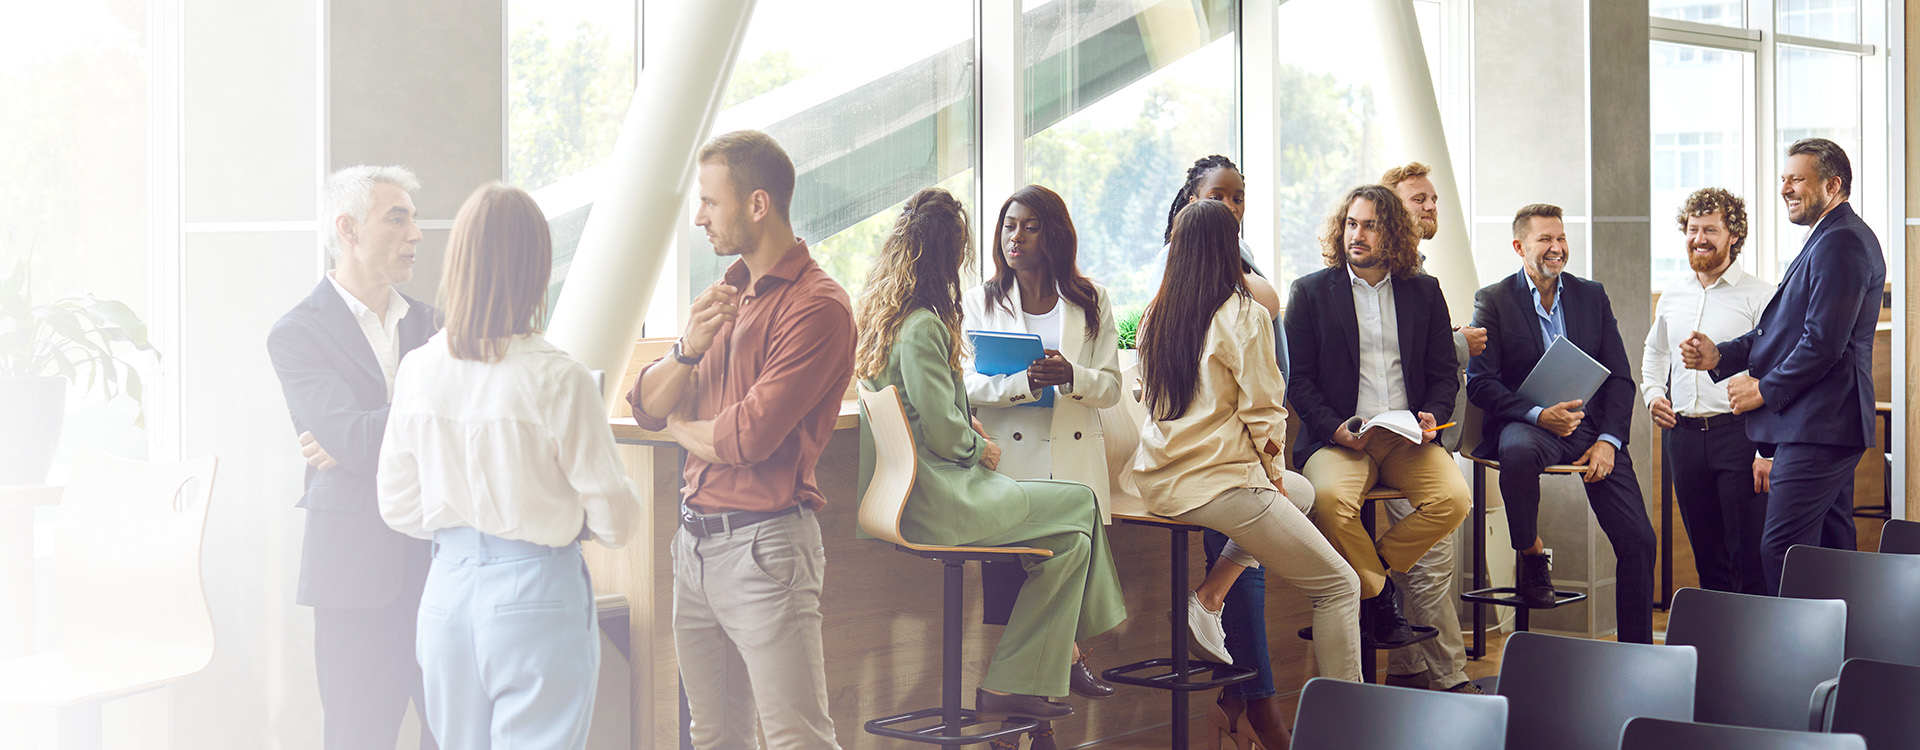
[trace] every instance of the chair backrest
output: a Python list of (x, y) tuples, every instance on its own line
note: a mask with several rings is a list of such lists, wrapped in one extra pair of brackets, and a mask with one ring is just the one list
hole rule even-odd
[(143, 654), (170, 661), (189, 673), (204, 667), (214, 651), (214, 632), (202, 577), (201, 548), (217, 461), (212, 455), (177, 463), (132, 461), (89, 450), (78, 455), (60, 509), (54, 558), (62, 631), (58, 650), (68, 653), (96, 653), (118, 644), (139, 643)]
[(1641, 717), (1627, 721), (1620, 744), (1621, 750), (1673, 750), (1677, 748), (1688, 750), (1866, 750), (1870, 746), (1861, 736), (1853, 734), (1834, 734), (1741, 727), (1668, 720)]
[(1504, 746), (1509, 705), (1505, 697), (1462, 694), (1392, 687), (1315, 677), (1306, 683), (1300, 699), (1292, 747), (1296, 750), (1393, 750), (1399, 748), (1421, 748), (1425, 750), (1497, 750)]
[(1556, 750), (1613, 750), (1619, 742), (1621, 728), (1628, 719), (1641, 716), (1691, 721), (1694, 701), (1697, 654), (1693, 647), (1632, 644), (1561, 637), (1522, 631), (1507, 637), (1496, 692), (1511, 700), (1506, 745), (1509, 750), (1552, 748)]
[(859, 508), (859, 524), (861, 529), (875, 538), (912, 547), (900, 534), (900, 520), (917, 474), (916, 444), (896, 387), (890, 385), (878, 391), (859, 390), (863, 427), (871, 431), (875, 452), (875, 464), (871, 480)]
[(1920, 666), (1920, 597), (1920, 555), (1899, 555), (1829, 549), (1797, 545), (1787, 551), (1779, 595), (1792, 598), (1845, 600), (1848, 606), (1845, 656)]
[(1878, 551), (1882, 553), (1905, 554), (1920, 554), (1920, 522), (1893, 519), (1886, 522), (1882, 529)]
[(1838, 676), (1843, 658), (1847, 617), (1847, 602), (1836, 600), (1791, 599), (1682, 588), (1673, 597), (1665, 644), (1694, 646), (1699, 656), (1694, 721), (1789, 730), (1805, 729), (1809, 697), (1817, 685)]
[(1863, 659), (1848, 659), (1842, 667), (1834, 702), (1831, 731), (1860, 734), (1865, 737), (1867, 746), (1875, 750), (1908, 749), (1920, 747), (1920, 667)]

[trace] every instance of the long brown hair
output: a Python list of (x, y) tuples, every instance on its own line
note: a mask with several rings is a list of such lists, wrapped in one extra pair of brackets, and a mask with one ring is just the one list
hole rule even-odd
[(1029, 209), (1041, 223), (1042, 239), (1050, 274), (1061, 297), (1082, 310), (1085, 318), (1086, 340), (1093, 340), (1099, 333), (1098, 297), (1094, 283), (1077, 268), (1077, 236), (1066, 204), (1060, 196), (1046, 187), (1030, 184), (1015, 191), (1002, 205), (995, 226), (993, 254), (995, 273), (984, 285), (986, 303), (990, 306), (997, 303), (1011, 314), (1017, 314), (1016, 303), (1009, 298), (1016, 274), (1005, 260), (1005, 226), (1007, 211), (1017, 202)]
[(962, 334), (961, 269), (974, 257), (965, 206), (943, 188), (924, 188), (909, 199), (870, 268), (864, 293), (858, 304), (855, 376), (862, 379), (878, 377), (885, 371), (890, 347), (907, 315), (922, 307), (934, 313), (951, 333), (947, 363), (958, 372), (966, 342)]
[(1174, 420), (1185, 414), (1195, 395), (1206, 334), (1218, 309), (1234, 295), (1250, 297), (1238, 249), (1239, 225), (1230, 208), (1218, 201), (1202, 200), (1191, 203), (1176, 215), (1165, 275), (1139, 326), (1138, 341), (1146, 403), (1155, 420)]
[(536, 202), (524, 190), (495, 181), (476, 188), (459, 210), (448, 242), (443, 271), (442, 308), (445, 312), (449, 349), (454, 358), (493, 363), (504, 357), (509, 339), (516, 335), (541, 332), (546, 316), (546, 295), (552, 264), (552, 246), (548, 223)]
[(1422, 262), (1418, 249), (1422, 237), (1419, 225), (1397, 194), (1388, 187), (1376, 184), (1357, 187), (1350, 191), (1327, 220), (1320, 237), (1324, 263), (1331, 268), (1341, 268), (1347, 264), (1345, 227), (1353, 201), (1364, 198), (1372, 204), (1382, 246), (1376, 249), (1384, 261), (1389, 273), (1396, 278), (1409, 278), (1421, 272)]

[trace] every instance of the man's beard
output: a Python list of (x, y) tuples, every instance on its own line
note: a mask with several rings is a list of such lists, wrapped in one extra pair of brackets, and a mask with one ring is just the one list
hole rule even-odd
[(1417, 220), (1423, 240), (1431, 240), (1436, 236), (1438, 227), (1437, 219), (1421, 217)]
[(1698, 273), (1710, 273), (1720, 269), (1726, 262), (1730, 253), (1730, 245), (1729, 248), (1717, 250), (1709, 254), (1703, 255), (1693, 252), (1694, 248), (1689, 247), (1688, 252), (1689, 264), (1692, 270)]
[(1801, 199), (1801, 214), (1797, 219), (1790, 215), (1789, 219), (1791, 223), (1804, 226), (1810, 226), (1818, 220), (1827, 210), (1832, 200), (1832, 196), (1828, 196), (1826, 200), (1818, 200), (1810, 197)]

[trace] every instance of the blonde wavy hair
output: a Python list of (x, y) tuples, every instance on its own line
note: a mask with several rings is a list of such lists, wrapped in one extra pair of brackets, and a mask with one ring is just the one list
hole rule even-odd
[(924, 188), (908, 200), (870, 268), (865, 290), (857, 306), (856, 321), (858, 328), (854, 377), (864, 380), (884, 374), (891, 346), (905, 317), (917, 309), (926, 308), (935, 314), (951, 334), (947, 363), (959, 372), (966, 345), (962, 330), (962, 268), (973, 262), (972, 237), (965, 207), (951, 194), (940, 188)]

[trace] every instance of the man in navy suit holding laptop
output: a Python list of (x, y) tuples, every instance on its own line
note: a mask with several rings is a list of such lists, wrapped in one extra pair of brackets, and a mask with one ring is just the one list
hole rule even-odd
[[(1571, 256), (1560, 207), (1536, 203), (1519, 209), (1514, 221), (1514, 248), (1524, 261), (1522, 270), (1476, 293), (1474, 326), (1487, 328), (1487, 348), (1469, 361), (1467, 390), (1469, 400), (1485, 412), (1483, 441), (1476, 454), (1501, 461), (1499, 484), (1506, 504), (1512, 547), (1518, 551), (1516, 589), (1527, 607), (1550, 608), (1556, 604), (1549, 566), (1538, 531), (1541, 470), (1552, 464), (1571, 463), (1586, 466), (1585, 484), (1589, 502), (1616, 555), (1618, 640), (1650, 644), (1655, 536), (1625, 446), (1637, 405), (1631, 368), (1603, 285), (1562, 272)], [(1558, 337), (1564, 337), (1609, 371), (1591, 399), (1539, 405), (1517, 393), (1528, 376)]]
[(1831, 140), (1809, 137), (1791, 145), (1780, 189), (1791, 222), (1811, 228), (1802, 252), (1793, 260), (1753, 331), (1718, 345), (1695, 331), (1681, 345), (1682, 359), (1689, 368), (1709, 371), (1716, 381), (1727, 380), (1732, 410), (1746, 416), (1746, 433), (1772, 461), (1771, 486), (1761, 547), (1768, 594), (1778, 594), (1786, 549), (1795, 544), (1854, 550), (1857, 537), (1852, 519), (1853, 473), (1861, 452), (1874, 443), (1874, 389), (1872, 379), (1872, 342), (1884, 293), (1885, 265), (1878, 239), (1848, 203), (1852, 181), (1851, 166), (1845, 152)]

